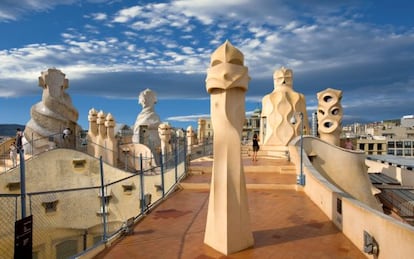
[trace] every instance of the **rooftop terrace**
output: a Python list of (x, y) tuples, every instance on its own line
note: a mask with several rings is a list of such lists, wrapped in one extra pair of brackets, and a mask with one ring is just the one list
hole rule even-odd
[(189, 170), (189, 175), (182, 183), (179, 189), (152, 211), (137, 224), (130, 235), (124, 236), (93, 258), (354, 258), (367, 258), (329, 219), (296, 185), (295, 166), (285, 159), (261, 159), (253, 163), (247, 156), (243, 160), (246, 177), (252, 230), (255, 242), (254, 247), (231, 255), (225, 256), (204, 244), (203, 240), (207, 214), (210, 178), (212, 162), (208, 160), (192, 161)]

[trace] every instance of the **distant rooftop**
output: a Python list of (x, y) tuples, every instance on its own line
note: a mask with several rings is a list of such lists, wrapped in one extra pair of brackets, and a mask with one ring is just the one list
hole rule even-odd
[(408, 169), (411, 168), (411, 171), (414, 167), (414, 159), (412, 158), (402, 157), (390, 155), (369, 155), (367, 158), (371, 160), (381, 161), (381, 162), (385, 163), (389, 163), (397, 167), (403, 167)]

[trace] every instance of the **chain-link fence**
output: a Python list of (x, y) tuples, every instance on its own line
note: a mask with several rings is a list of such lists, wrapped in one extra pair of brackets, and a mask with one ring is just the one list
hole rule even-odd
[(13, 258), (14, 252), (14, 223), (17, 219), (18, 212), (17, 210), (20, 203), (20, 196), (11, 194), (0, 194), (0, 258)]
[[(187, 167), (187, 159), (185, 138), (175, 138), (171, 145), (171, 151), (164, 154), (158, 154), (158, 161), (153, 157), (123, 153), (121, 149), (110, 150), (104, 146), (86, 141), (85, 135), (79, 134), (74, 136), (69, 144), (62, 139), (60, 133), (44, 139), (33, 140), (31, 144), (26, 142), (25, 153), (27, 159), (36, 156), (40, 156), (43, 152), (63, 148), (69, 148), (88, 153), (88, 148), (92, 147), (101, 149), (119, 159), (114, 164), (116, 168), (123, 169), (116, 171), (108, 165), (109, 159), (103, 156), (99, 158), (99, 172), (88, 172), (95, 175), (95, 180), (90, 180), (90, 185), (80, 187), (47, 191), (29, 192), (25, 194), (26, 214), (33, 216), (33, 258), (68, 258), (88, 250), (99, 244), (108, 240), (116, 235), (129, 231), (132, 223), (137, 221), (144, 214), (165, 197), (185, 175)], [(14, 252), (14, 222), (22, 218), (20, 188), (22, 183), (17, 181), (14, 190), (15, 194), (0, 194), (0, 258), (13, 258)], [(37, 140), (49, 145), (42, 145), (43, 149), (35, 149)], [(11, 171), (6, 170), (1, 176), (9, 174), (16, 174), (17, 170)], [(77, 161), (73, 160), (73, 165), (76, 169)], [(62, 165), (58, 170), (67, 170)], [(123, 158), (130, 162), (122, 162)], [(40, 182), (48, 179), (39, 179)]]

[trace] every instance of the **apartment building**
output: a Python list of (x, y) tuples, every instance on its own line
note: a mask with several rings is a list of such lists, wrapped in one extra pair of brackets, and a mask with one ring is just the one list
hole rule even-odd
[(352, 126), (347, 126), (342, 129), (347, 133), (343, 135), (353, 135), (356, 149), (362, 150), (369, 155), (390, 155), (406, 157), (414, 157), (414, 116), (412, 115), (402, 116), (401, 120), (390, 120), (362, 125), (360, 124)]

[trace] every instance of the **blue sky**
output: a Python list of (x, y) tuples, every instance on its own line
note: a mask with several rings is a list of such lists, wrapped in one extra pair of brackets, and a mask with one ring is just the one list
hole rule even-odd
[(378, 121), (397, 118), (414, 113), (414, 22), (412, 1), (352, 1), (317, 0), (299, 1), (259, 0), (188, 0), (166, 1), (68, 0), (0, 0), (0, 123), (15, 123), (26, 124), (30, 117), (30, 107), (41, 100), (42, 89), (37, 84), (41, 72), (53, 67), (60, 69), (70, 81), (67, 91), (80, 114), (78, 122), (84, 129), (88, 127), (87, 115), (90, 108), (112, 113), (117, 123), (133, 124), (142, 107), (138, 103), (138, 94), (148, 87), (157, 93), (158, 100), (155, 109), (163, 122), (168, 122), (175, 127), (196, 126), (197, 118), (210, 115), (209, 97), (205, 89), (205, 79), (211, 53), (227, 39), (243, 52), (251, 79), (246, 97), (246, 113), (261, 107), (261, 99), (273, 90), (273, 72), (283, 66), (293, 69), (293, 84), (295, 91), (305, 94), (309, 114), (317, 109), (316, 93), (328, 88), (343, 90), (344, 123)]

